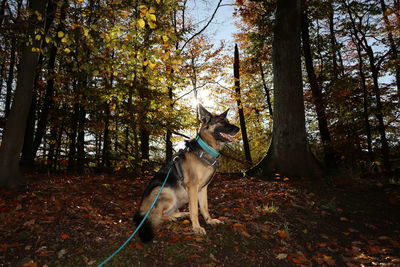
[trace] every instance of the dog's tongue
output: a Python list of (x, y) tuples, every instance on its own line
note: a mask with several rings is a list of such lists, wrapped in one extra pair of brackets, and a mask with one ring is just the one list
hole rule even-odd
[(234, 139), (235, 138), (231, 135), (223, 133), (220, 133), (221, 136), (228, 140), (232, 142)]

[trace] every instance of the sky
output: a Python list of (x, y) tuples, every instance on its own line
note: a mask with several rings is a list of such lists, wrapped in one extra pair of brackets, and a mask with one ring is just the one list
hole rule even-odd
[[(228, 45), (232, 45), (233, 39), (233, 34), (237, 32), (237, 29), (234, 24), (235, 19), (233, 16), (234, 8), (233, 4), (235, 0), (223, 0), (221, 6), (217, 12), (213, 21), (208, 28), (206, 33), (210, 36), (213, 42), (218, 43), (222, 40), (226, 40)], [(194, 18), (194, 23), (199, 23), (199, 28), (203, 26), (209, 20), (217, 5), (219, 1), (215, 0), (189, 0), (188, 3), (189, 10), (189, 14)]]

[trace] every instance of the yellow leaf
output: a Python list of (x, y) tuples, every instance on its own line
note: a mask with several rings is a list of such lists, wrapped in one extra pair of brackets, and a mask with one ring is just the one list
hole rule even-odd
[(155, 13), (155, 8), (151, 7), (150, 6), (149, 13)]
[(157, 4), (160, 4), (161, 0), (156, 0)]
[(164, 42), (168, 42), (169, 38), (167, 36), (163, 35), (162, 38)]
[(145, 21), (143, 19), (139, 19), (137, 22), (138, 27), (141, 29), (145, 27)]
[(69, 40), (65, 37), (63, 37), (61, 40), (62, 43), (65, 43)]
[(64, 36), (64, 33), (61, 31), (58, 32), (58, 37), (61, 38)]
[(152, 70), (153, 69), (156, 67), (156, 64), (151, 62), (149, 62), (149, 66)]
[(150, 14), (149, 16), (152, 21), (156, 21), (156, 16), (154, 14)]
[(67, 54), (71, 52), (69, 48), (65, 48), (64, 50), (65, 54), (66, 52)]
[(50, 43), (51, 39), (50, 37), (46, 37), (45, 40), (46, 43)]
[(190, 221), (186, 219), (181, 223), (183, 224), (187, 225), (185, 224), (190, 224)]
[(41, 40), (41, 36), (42, 35), (38, 34), (35, 36), (35, 40)]
[(113, 74), (114, 76), (118, 76), (118, 72), (116, 71), (114, 71)]

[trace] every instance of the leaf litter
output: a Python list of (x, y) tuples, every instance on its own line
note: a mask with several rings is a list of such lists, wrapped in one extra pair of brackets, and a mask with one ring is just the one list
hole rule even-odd
[[(398, 203), (393, 203), (385, 194), (385, 188), (364, 183), (346, 187), (326, 184), (322, 182), (286, 180), (274, 181), (261, 181), (254, 178), (219, 174), (209, 188), (209, 206), (211, 215), (225, 223), (215, 227), (207, 226), (200, 216), (200, 221), (207, 231), (207, 237), (193, 234), (188, 218), (165, 223), (150, 244), (143, 244), (136, 238), (119, 254), (111, 261), (110, 266), (172, 265), (183, 264), (192, 265), (251, 266), (344, 266), (379, 265), (400, 265), (400, 220)], [(21, 191), (0, 189), (0, 266), (46, 266), (59, 265), (84, 266), (97, 265), (122, 244), (134, 229), (132, 218), (140, 201), (141, 194), (150, 177), (131, 178), (115, 176), (94, 175), (78, 176), (54, 175), (50, 177), (31, 175), (28, 180), (27, 187)]]

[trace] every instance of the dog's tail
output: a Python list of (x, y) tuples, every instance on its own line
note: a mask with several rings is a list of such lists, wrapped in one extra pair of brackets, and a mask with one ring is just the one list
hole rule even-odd
[[(142, 242), (147, 242), (151, 241), (154, 237), (154, 231), (153, 226), (149, 218), (146, 218), (142, 225), (141, 226), (138, 232), (138, 236), (139, 236)], [(134, 217), (134, 220), (135, 222), (137, 228), (144, 218), (144, 215), (140, 214), (140, 212), (137, 212)]]

